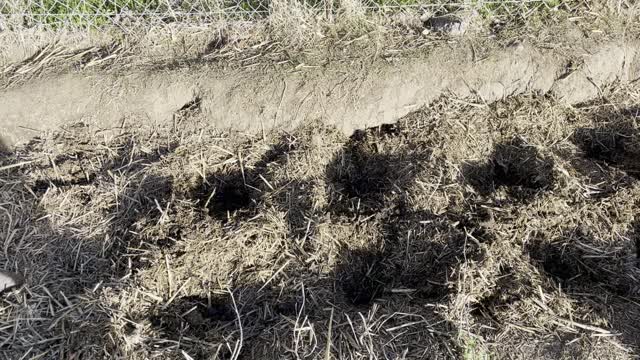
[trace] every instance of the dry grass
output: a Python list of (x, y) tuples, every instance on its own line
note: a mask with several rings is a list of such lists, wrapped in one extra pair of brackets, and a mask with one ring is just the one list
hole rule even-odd
[(273, 0), (270, 4), (268, 21), (270, 30), (275, 38), (287, 39), (287, 40), (293, 48), (302, 46), (305, 42), (321, 33), (320, 24), (317, 18), (317, 11), (301, 2), (297, 1), (283, 0)]
[[(416, 51), (429, 51), (434, 45), (446, 42), (466, 44), (470, 41), (476, 43), (478, 49), (524, 40), (546, 46), (559, 47), (567, 38), (564, 34), (577, 31), (594, 37), (637, 33), (638, 17), (637, 5), (620, 2), (608, 4), (591, 1), (538, 2), (534, 4), (511, 3), (501, 6), (491, 3), (477, 9), (479, 15), (472, 20), (467, 34), (461, 38), (435, 32), (424, 32), (425, 26), (420, 19), (426, 10), (410, 6), (377, 11), (368, 10), (361, 0), (347, 0), (310, 5), (299, 1), (278, 0), (270, 2), (264, 19), (241, 19), (228, 14), (200, 23), (145, 19), (89, 31), (68, 26), (55, 30), (34, 28), (0, 32), (0, 87), (16, 86), (34, 78), (72, 71), (107, 71), (120, 72), (135, 68), (161, 68), (199, 65), (233, 67), (277, 66), (292, 67), (300, 65), (323, 66), (328, 62), (350, 61), (353, 56), (387, 59)], [(438, 9), (430, 8), (436, 14), (451, 12), (461, 15), (469, 12), (466, 6), (449, 6)]]
[(0, 339), (4, 358), (260, 359), (279, 358), (363, 359), (368, 358), (630, 358), (638, 354), (640, 342), (636, 329), (640, 316), (637, 206), (639, 199), (637, 97), (631, 88), (608, 94), (610, 102), (565, 109), (549, 99), (522, 97), (486, 106), (445, 99), (394, 124), (357, 133), (348, 138), (318, 123), (310, 123), (292, 133), (272, 133), (263, 137), (222, 133), (206, 126), (196, 107), (176, 115), (177, 127), (98, 130), (80, 124), (31, 142), (0, 162), (0, 233), (4, 254), (0, 268), (25, 273), (28, 285), (1, 298)]

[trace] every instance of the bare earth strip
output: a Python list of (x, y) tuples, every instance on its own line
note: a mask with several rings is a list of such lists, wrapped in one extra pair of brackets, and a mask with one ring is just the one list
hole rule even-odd
[[(511, 96), (525, 93), (548, 94), (569, 105), (599, 98), (603, 88), (613, 84), (634, 82), (640, 75), (639, 42), (621, 40), (602, 44), (585, 42), (578, 47), (558, 50), (538, 48), (517, 42), (476, 59), (470, 47), (439, 47), (418, 58), (401, 59), (392, 62), (378, 61), (371, 64), (364, 59), (348, 65), (338, 64), (333, 67), (254, 71), (245, 69), (224, 71), (203, 66), (126, 72), (122, 74), (90, 74), (78, 73), (45, 78), (2, 91), (0, 98), (1, 139), (9, 144), (25, 140), (35, 135), (34, 131), (49, 130), (79, 121), (105, 128), (120, 126), (127, 118), (132, 117), (156, 124), (166, 124), (172, 121), (174, 112), (196, 100), (211, 124), (220, 129), (230, 129), (254, 133), (277, 128), (292, 129), (306, 121), (318, 119), (349, 134), (358, 129), (391, 123), (445, 95), (459, 99), (489, 103)], [(581, 65), (574, 69), (568, 67), (578, 59)]]

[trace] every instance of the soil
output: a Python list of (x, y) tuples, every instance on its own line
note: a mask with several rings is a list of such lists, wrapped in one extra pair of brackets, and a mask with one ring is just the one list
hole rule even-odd
[(519, 42), (485, 50), (442, 44), (416, 57), (356, 60), (324, 66), (223, 71), (207, 64), (114, 72), (85, 70), (9, 84), (0, 93), (0, 238), (3, 242), (0, 268), (24, 276), (24, 286), (4, 292), (0, 300), (0, 356), (5, 358), (258, 359), (492, 358), (501, 359), (631, 359), (640, 356), (640, 220), (636, 214), (640, 198), (640, 144), (637, 42), (623, 39), (607, 42), (584, 38), (573, 47), (557, 48)]
[[(130, 118), (145, 118), (147, 122), (161, 124), (172, 123), (175, 112), (194, 103), (216, 128), (255, 133), (277, 129), (291, 130), (310, 120), (319, 119), (349, 135), (356, 130), (396, 122), (399, 118), (430, 104), (444, 94), (474, 102), (487, 103), (523, 93), (549, 94), (568, 104), (576, 104), (599, 98), (601, 89), (612, 84), (633, 82), (640, 77), (640, 59), (637, 42), (622, 39), (605, 42), (584, 39), (572, 47), (556, 50), (520, 42), (493, 49), (481, 58), (476, 57), (477, 50), (473, 46), (439, 46), (414, 58), (376, 61), (372, 64), (365, 59), (329, 66), (292, 67), (287, 69), (221, 69), (203, 64), (156, 70), (125, 70), (115, 74), (96, 73), (89, 76), (81, 72), (40, 78), (21, 86), (6, 88), (0, 98), (0, 109), (2, 141), (9, 145), (25, 141), (39, 132), (80, 121), (107, 129), (119, 126)], [(569, 66), (577, 61), (581, 66)]]

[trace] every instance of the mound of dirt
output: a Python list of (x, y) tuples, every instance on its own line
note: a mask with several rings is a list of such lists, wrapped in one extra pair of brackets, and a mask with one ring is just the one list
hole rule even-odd
[[(160, 71), (141, 71), (135, 68), (127, 72), (87, 74), (80, 72), (38, 79), (0, 90), (0, 140), (8, 146), (24, 141), (33, 136), (33, 131), (52, 130), (62, 125), (80, 121), (106, 129), (120, 126), (130, 118), (146, 118), (150, 123), (167, 124), (175, 122), (186, 109), (202, 112), (214, 127), (255, 133), (278, 129), (291, 131), (308, 119), (319, 119), (349, 135), (359, 129), (393, 123), (402, 117), (432, 103), (444, 94), (482, 103), (488, 103), (524, 93), (549, 94), (568, 104), (577, 104), (601, 97), (601, 89), (611, 85), (633, 83), (640, 75), (640, 60), (637, 42), (621, 39), (602, 43), (587, 38), (572, 42), (573, 46), (556, 51), (523, 42), (515, 42), (503, 47), (476, 48), (440, 46), (416, 57), (397, 61), (377, 60), (372, 65), (366, 57), (330, 66), (319, 65), (301, 69), (251, 70), (231, 72), (201, 63), (186, 68), (174, 67)], [(476, 52), (486, 53), (481, 62), (476, 60)]]

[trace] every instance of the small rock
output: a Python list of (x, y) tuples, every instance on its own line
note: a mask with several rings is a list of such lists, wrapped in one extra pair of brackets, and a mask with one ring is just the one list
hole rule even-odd
[(524, 45), (521, 41), (517, 40), (514, 40), (507, 45), (507, 47), (512, 49), (518, 52), (520, 52), (524, 50)]
[(427, 21), (427, 25), (431, 30), (451, 35), (458, 36), (464, 34), (467, 28), (467, 24), (459, 17), (450, 15), (444, 16), (432, 17)]
[(458, 14), (450, 14), (439, 16), (432, 16), (428, 13), (423, 14), (420, 18), (426, 28), (432, 31), (443, 33), (454, 36), (459, 36), (464, 34), (470, 28), (470, 24), (477, 15), (477, 12), (463, 12)]
[(24, 283), (24, 278), (20, 275), (12, 272), (0, 271), (0, 294), (4, 292), (20, 286)]

